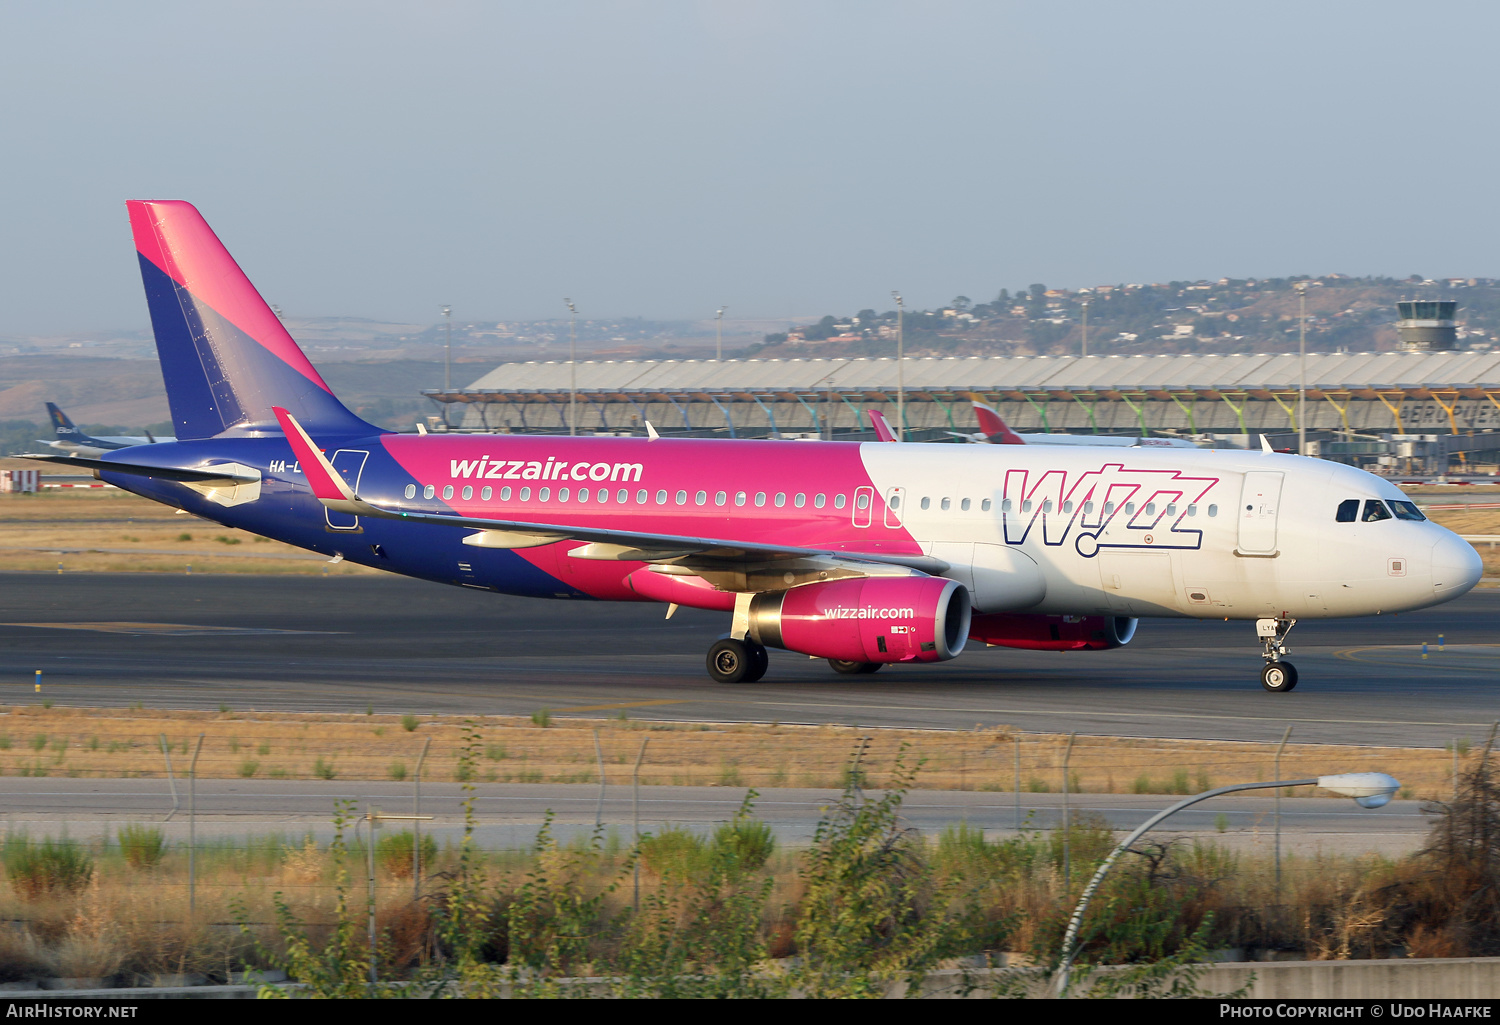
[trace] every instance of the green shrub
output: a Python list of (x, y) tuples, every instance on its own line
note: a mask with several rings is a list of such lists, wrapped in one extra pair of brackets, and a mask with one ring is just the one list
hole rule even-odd
[(1185, 795), (1191, 792), (1189, 785), (1189, 776), (1187, 768), (1179, 768), (1174, 771), (1169, 793), (1180, 795)]
[(326, 761), (322, 756), (318, 756), (315, 761), (313, 768), (313, 773), (317, 778), (325, 780), (331, 780), (335, 778), (337, 774), (336, 770), (331, 762)]
[(155, 867), (163, 858), (166, 848), (163, 830), (158, 828), (139, 825), (129, 825), (119, 829), (117, 836), (121, 851), (127, 863), (135, 869), (149, 869)]
[(486, 747), (485, 754), (486, 758), (492, 761), (496, 761), (505, 760), (508, 756), (506, 747), (502, 744), (491, 744)]
[[(381, 837), (376, 844), (376, 856), (381, 866), (388, 875), (398, 878), (410, 878), (413, 870), (413, 852), (416, 836), (412, 830), (404, 830)], [(421, 852), (424, 871), (430, 869), (437, 857), (437, 842), (430, 834), (421, 836)]]
[(411, 714), (404, 714), (401, 719), (401, 724), (404, 730), (408, 732), (413, 732), (418, 728), (419, 722), (416, 716)]
[(543, 708), (532, 712), (531, 719), (534, 725), (543, 728), (548, 728), (551, 724), (551, 715), (549, 709)]
[(33, 899), (54, 891), (75, 892), (84, 889), (92, 879), (94, 867), (93, 858), (78, 844), (69, 840), (53, 840), (49, 838), (39, 842), (32, 842), (24, 835), (8, 837), (0, 851), (6, 873), (14, 889), (23, 897)]
[(758, 870), (768, 861), (775, 850), (775, 838), (771, 827), (762, 821), (737, 816), (733, 821), (720, 825), (713, 834), (712, 846), (715, 854), (731, 859), (739, 870), (748, 872)]
[(640, 843), (641, 861), (646, 867), (660, 876), (678, 879), (687, 879), (705, 870), (710, 865), (711, 853), (709, 846), (702, 838), (687, 830), (671, 827), (658, 834), (643, 838)]
[(1152, 781), (1147, 774), (1142, 773), (1135, 780), (1132, 787), (1132, 792), (1136, 794), (1148, 794), (1153, 792), (1153, 786)]
[(260, 761), (252, 759), (245, 759), (239, 764), (238, 773), (242, 778), (251, 778), (258, 774), (260, 766)]
[(407, 767), (405, 763), (401, 761), (397, 761), (390, 764), (388, 768), (388, 773), (391, 779), (398, 781), (403, 781), (407, 776)]
[(29, 743), (32, 750), (39, 752), (46, 748), (48, 738), (46, 734), (37, 734), (31, 738)]

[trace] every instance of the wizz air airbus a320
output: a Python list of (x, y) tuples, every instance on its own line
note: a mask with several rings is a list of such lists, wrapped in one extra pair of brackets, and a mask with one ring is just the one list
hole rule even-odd
[(1476, 585), (1482, 565), (1471, 545), (1425, 518), (1395, 487), (1375, 476), (1331, 462), (1265, 452), (981, 445), (801, 444), (773, 441), (389, 433), (364, 422), (340, 403), (194, 207), (181, 201), (130, 201), (128, 206), (177, 440), (67, 461), (91, 466), (103, 481), (194, 514), (335, 557), (435, 582), (540, 598), (648, 601), (723, 611), (731, 629), (708, 652), (709, 675), (726, 683), (761, 679), (770, 646), (827, 659), (840, 673), (869, 673), (890, 662), (929, 663), (957, 657), (968, 642), (1056, 651), (1109, 649), (1129, 643), (1140, 616), (1254, 620), (1263, 648), (1263, 687), (1283, 693), (1297, 684), (1285, 639), (1296, 620), (1410, 611), (1450, 600)]

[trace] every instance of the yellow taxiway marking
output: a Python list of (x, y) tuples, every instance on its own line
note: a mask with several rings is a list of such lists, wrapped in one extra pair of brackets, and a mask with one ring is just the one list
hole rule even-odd
[[(1445, 650), (1440, 650), (1429, 642), (1427, 654), (1421, 652), (1422, 645), (1401, 645), (1369, 646), (1336, 650), (1333, 656), (1343, 660), (1382, 665), (1463, 672), (1496, 672), (1495, 660), (1500, 657), (1500, 645), (1490, 644), (1447, 645)], [(1483, 664), (1473, 664), (1476, 659)]]
[(113, 622), (31, 623), (0, 623), (0, 626), (49, 629), (75, 630), (122, 634), (188, 635), (201, 634), (291, 634), (330, 633), (326, 631), (308, 631), (266, 628), (254, 628), (118, 621)]
[(684, 700), (672, 699), (652, 700), (560, 708), (550, 710), (559, 713), (568, 712), (580, 712), (666, 705), (684, 703)]

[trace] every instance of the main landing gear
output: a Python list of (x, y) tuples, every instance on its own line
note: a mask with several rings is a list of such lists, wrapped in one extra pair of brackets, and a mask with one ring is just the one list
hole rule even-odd
[(872, 663), (840, 660), (829, 658), (828, 662), (835, 672), (847, 675), (873, 674), (882, 668), (882, 663)]
[(1263, 643), (1263, 657), (1266, 663), (1261, 674), (1261, 681), (1265, 690), (1278, 693), (1289, 692), (1297, 686), (1298, 674), (1292, 663), (1283, 660), (1290, 650), (1284, 642), (1291, 629), (1296, 624), (1296, 619), (1258, 619), (1257, 632)]
[(752, 683), (761, 679), (768, 669), (769, 659), (765, 647), (748, 639), (722, 638), (710, 647), (707, 657), (707, 666), (710, 676), (716, 681), (722, 683)]

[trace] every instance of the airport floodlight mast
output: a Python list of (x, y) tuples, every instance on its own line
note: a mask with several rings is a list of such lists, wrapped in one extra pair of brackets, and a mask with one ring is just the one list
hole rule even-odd
[(1088, 298), (1084, 298), (1081, 303), (1082, 309), (1082, 319), (1081, 356), (1085, 358), (1088, 356), (1087, 336), (1088, 322), (1088, 312), (1090, 301)]
[(577, 421), (576, 410), (576, 307), (570, 298), (564, 297), (564, 302), (570, 313), (570, 395), (569, 418), (569, 434), (575, 436), (577, 432), (576, 425)]
[(447, 393), (451, 393), (451, 305), (442, 305), (440, 309), (445, 319), (445, 375), (444, 384), (445, 400), (443, 405), (444, 411), (443, 415), (445, 427), (448, 427), (448, 413), (449, 403), (446, 398)]
[(1299, 380), (1297, 421), (1298, 437), (1298, 455), (1307, 456), (1305, 413), (1306, 383), (1306, 301), (1307, 285), (1306, 281), (1299, 281), (1295, 286), (1299, 299)]
[(898, 400), (896, 436), (898, 441), (904, 441), (905, 426), (904, 407), (904, 302), (900, 293), (893, 290), (891, 294), (897, 306), (898, 322), (897, 386)]
[(722, 306), (718, 308), (716, 315), (716, 361), (722, 361), (722, 325), (723, 315), (728, 307)]

